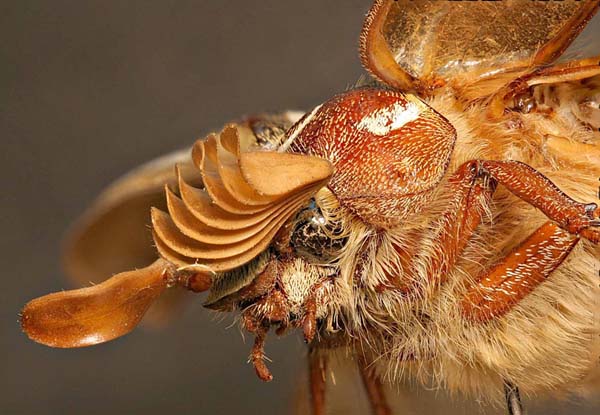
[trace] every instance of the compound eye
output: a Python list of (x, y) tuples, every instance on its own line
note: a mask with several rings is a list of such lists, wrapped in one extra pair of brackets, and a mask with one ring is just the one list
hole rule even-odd
[(290, 243), (296, 254), (311, 263), (320, 264), (332, 262), (339, 254), (345, 245), (347, 240), (343, 235), (341, 223), (328, 220), (317, 205), (313, 199), (309, 206), (298, 213), (296, 218), (296, 222), (291, 235)]

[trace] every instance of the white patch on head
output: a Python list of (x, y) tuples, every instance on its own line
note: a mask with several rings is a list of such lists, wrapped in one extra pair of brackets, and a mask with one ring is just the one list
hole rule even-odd
[(386, 135), (391, 131), (399, 129), (409, 122), (418, 118), (421, 113), (421, 109), (415, 102), (409, 102), (405, 105), (397, 102), (392, 105), (384, 108), (378, 109), (362, 119), (357, 126), (360, 129), (365, 130), (373, 134), (381, 136)]

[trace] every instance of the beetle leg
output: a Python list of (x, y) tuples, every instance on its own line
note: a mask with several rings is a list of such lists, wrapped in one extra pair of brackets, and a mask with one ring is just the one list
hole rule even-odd
[(364, 357), (360, 356), (358, 358), (358, 365), (361, 376), (369, 401), (373, 415), (391, 415), (392, 413), (390, 408), (387, 402), (380, 377), (375, 374), (369, 367)]
[(243, 326), (250, 332), (255, 334), (255, 340), (250, 355), (250, 359), (255, 369), (257, 375), (262, 381), (269, 382), (273, 378), (269, 370), (264, 361), (265, 358), (264, 353), (264, 347), (267, 333), (270, 327), (269, 323), (263, 320), (261, 321), (249, 313), (244, 313), (242, 316)]
[(549, 219), (555, 222), (562, 228), (572, 234), (581, 236), (595, 243), (600, 242), (600, 210), (596, 204), (592, 203), (587, 204), (578, 202), (569, 197), (547, 178), (527, 164), (515, 161), (486, 161), (479, 161), (480, 174), (488, 175), (503, 185), (516, 196), (542, 211)]
[(434, 257), (430, 269), (436, 270), (443, 279), (464, 249), (473, 233), (481, 221), (485, 206), (489, 203), (497, 185), (495, 178), (489, 178), (481, 176), (476, 162), (468, 162), (459, 167), (450, 179), (444, 191), (454, 195), (450, 205), (442, 215), (438, 223), (438, 234), (435, 238), (444, 255)]
[(324, 353), (314, 348), (310, 348), (308, 356), (310, 389), (312, 413), (314, 415), (325, 415), (326, 411), (325, 399), (326, 391), (326, 378), (327, 360)]
[(569, 197), (547, 178), (527, 164), (515, 161), (480, 161), (474, 160), (463, 164), (449, 180), (445, 192), (450, 192), (454, 195), (451, 205), (442, 216), (439, 236), (436, 243), (445, 253), (443, 258), (434, 260), (431, 269), (440, 270), (440, 274), (445, 274), (462, 251), (481, 219), (482, 208), (491, 196), (497, 184), (501, 184), (518, 197), (539, 209), (550, 219), (571, 234), (584, 237), (595, 243), (600, 242), (600, 210), (595, 203), (580, 203)]
[(317, 324), (316, 318), (318, 305), (323, 304), (327, 295), (329, 294), (333, 286), (334, 282), (332, 278), (328, 278), (313, 285), (310, 292), (303, 305), (304, 315), (302, 322), (303, 335), (306, 343), (310, 343), (316, 334)]
[(284, 294), (279, 288), (275, 287), (273, 290), (251, 305), (246, 308), (242, 314), (242, 325), (248, 331), (255, 334), (255, 342), (251, 352), (250, 359), (254, 366), (257, 374), (260, 379), (267, 382), (272, 380), (272, 376), (264, 361), (264, 347), (267, 333), (272, 324), (279, 324), (279, 335), (284, 331), (288, 324), (289, 314), (289, 306)]
[[(449, 179), (443, 191), (453, 195), (450, 205), (442, 215), (435, 226), (438, 230), (433, 239), (437, 251), (445, 254), (433, 257), (428, 267), (432, 271), (429, 280), (442, 283), (447, 272), (455, 263), (480, 221), (483, 213), (483, 208), (491, 196), (497, 184), (501, 184), (514, 194), (539, 209), (549, 218), (570, 234), (584, 237), (595, 243), (600, 242), (600, 210), (595, 203), (586, 204), (575, 201), (565, 194), (547, 178), (526, 164), (515, 161), (505, 161), (473, 160), (463, 164)], [(393, 276), (388, 276), (389, 286), (383, 287), (396, 289), (406, 294), (416, 291), (416, 282), (401, 285)]]
[(579, 241), (579, 237), (570, 234), (551, 222), (547, 222), (532, 234), (514, 250), (488, 271), (479, 277), (476, 285), (469, 289), (461, 303), (462, 314), (469, 320), (479, 322), (485, 322), (495, 317), (502, 316), (546, 279), (563, 261)]
[(268, 330), (268, 325), (262, 325), (256, 333), (255, 341), (251, 353), (251, 360), (254, 366), (256, 372), (259, 378), (266, 382), (272, 381), (273, 377), (265, 363), (264, 348), (266, 337)]
[[(496, 181), (492, 178), (479, 176), (478, 161), (471, 161), (460, 166), (457, 170), (449, 179), (443, 190), (447, 194), (452, 195), (449, 205), (434, 226), (436, 233), (432, 238), (437, 252), (443, 252), (443, 255), (435, 256), (431, 259), (428, 269), (435, 273), (429, 276), (430, 280), (442, 283), (448, 271), (455, 263), (481, 220), (485, 207), (496, 189)], [(400, 281), (397, 276), (387, 275), (388, 284), (378, 289), (395, 289), (404, 294), (414, 293), (418, 289), (416, 281)], [(398, 246), (397, 251), (405, 265), (405, 269), (411, 269), (416, 253), (403, 251)]]
[(290, 312), (290, 308), (285, 294), (280, 289), (276, 288), (262, 299), (255, 303), (257, 310), (263, 317), (266, 320), (270, 323), (280, 323), (287, 324)]
[[(595, 203), (586, 204), (575, 201), (565, 194), (547, 178), (526, 164), (515, 161), (491, 161), (486, 160), (466, 162), (454, 176), (458, 182), (451, 179), (449, 185), (453, 186), (468, 177), (465, 172), (472, 172), (475, 166), (475, 177), (487, 177), (491, 179), (492, 189), (498, 183), (503, 185), (515, 195), (539, 209), (556, 224), (548, 223), (539, 229), (515, 251), (506, 258), (504, 267), (500, 264), (494, 274), (500, 280), (490, 281), (491, 274), (482, 280), (492, 285), (498, 285), (496, 295), (503, 296), (507, 288), (515, 287), (517, 292), (494, 305), (492, 314), (505, 312), (528, 293), (544, 279), (561, 263), (581, 237), (588, 239), (594, 243), (600, 242), (600, 210)], [(444, 250), (449, 249), (449, 254), (440, 259), (436, 259), (431, 269), (440, 270), (439, 280), (454, 262), (462, 250), (481, 218), (481, 212), (473, 212), (474, 206), (468, 207), (469, 197), (464, 199), (467, 203), (454, 217), (454, 221), (447, 222), (437, 243)], [(519, 265), (521, 262), (523, 267), (517, 267), (509, 280), (503, 281), (503, 268)], [(444, 216), (443, 220), (453, 219), (451, 213)], [(527, 249), (539, 249), (536, 255)], [(537, 246), (541, 242), (548, 245)], [(468, 194), (478, 195), (477, 191)]]
[(522, 405), (519, 391), (517, 387), (511, 383), (505, 380), (504, 384), (504, 388), (507, 405), (509, 415), (523, 415), (523, 409)]

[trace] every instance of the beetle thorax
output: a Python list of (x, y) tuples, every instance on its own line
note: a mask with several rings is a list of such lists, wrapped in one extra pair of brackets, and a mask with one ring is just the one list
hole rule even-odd
[(402, 222), (409, 214), (419, 210), (427, 200), (428, 193), (438, 184), (446, 170), (457, 134), (452, 125), (443, 117), (416, 97), (391, 90), (379, 88), (363, 88), (344, 93), (317, 107), (300, 120), (289, 132), (290, 151), (319, 156), (328, 159), (334, 166), (335, 172), (328, 186), (343, 206), (347, 207), (367, 223), (380, 227), (389, 227)]

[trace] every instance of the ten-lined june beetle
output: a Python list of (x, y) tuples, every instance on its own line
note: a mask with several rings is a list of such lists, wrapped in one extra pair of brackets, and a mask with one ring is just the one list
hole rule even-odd
[(528, 394), (559, 388), (572, 390), (594, 380), (600, 330), (598, 286), (592, 264), (600, 253), (600, 210), (594, 202), (600, 170), (600, 57), (553, 65), (597, 10), (599, 1), (534, 2), (526, 0), (496, 2), (376, 1), (367, 16), (360, 39), (361, 62), (374, 78), (319, 105), (304, 115), (285, 113), (244, 118), (195, 143), (190, 158), (178, 165), (176, 177), (167, 177), (162, 163), (140, 170), (104, 196), (72, 239), (70, 269), (84, 275), (102, 224), (118, 192), (166, 185), (166, 210), (151, 209), (152, 233), (159, 259), (146, 268), (123, 273), (92, 287), (47, 295), (27, 303), (22, 314), (22, 328), (32, 340), (55, 347), (81, 347), (110, 340), (132, 331), (150, 305), (169, 287), (180, 286), (196, 292), (209, 291), (205, 306), (218, 311), (240, 311), (242, 327), (256, 336), (250, 357), (261, 380), (273, 379), (262, 356), (266, 335), (273, 326), (279, 335), (298, 327), (309, 345), (313, 414), (324, 414), (326, 350), (345, 349), (358, 361), (374, 413), (390, 413), (381, 385), (409, 376), (428, 384), (495, 400), (506, 391), (510, 411), (520, 411), (516, 386)]

